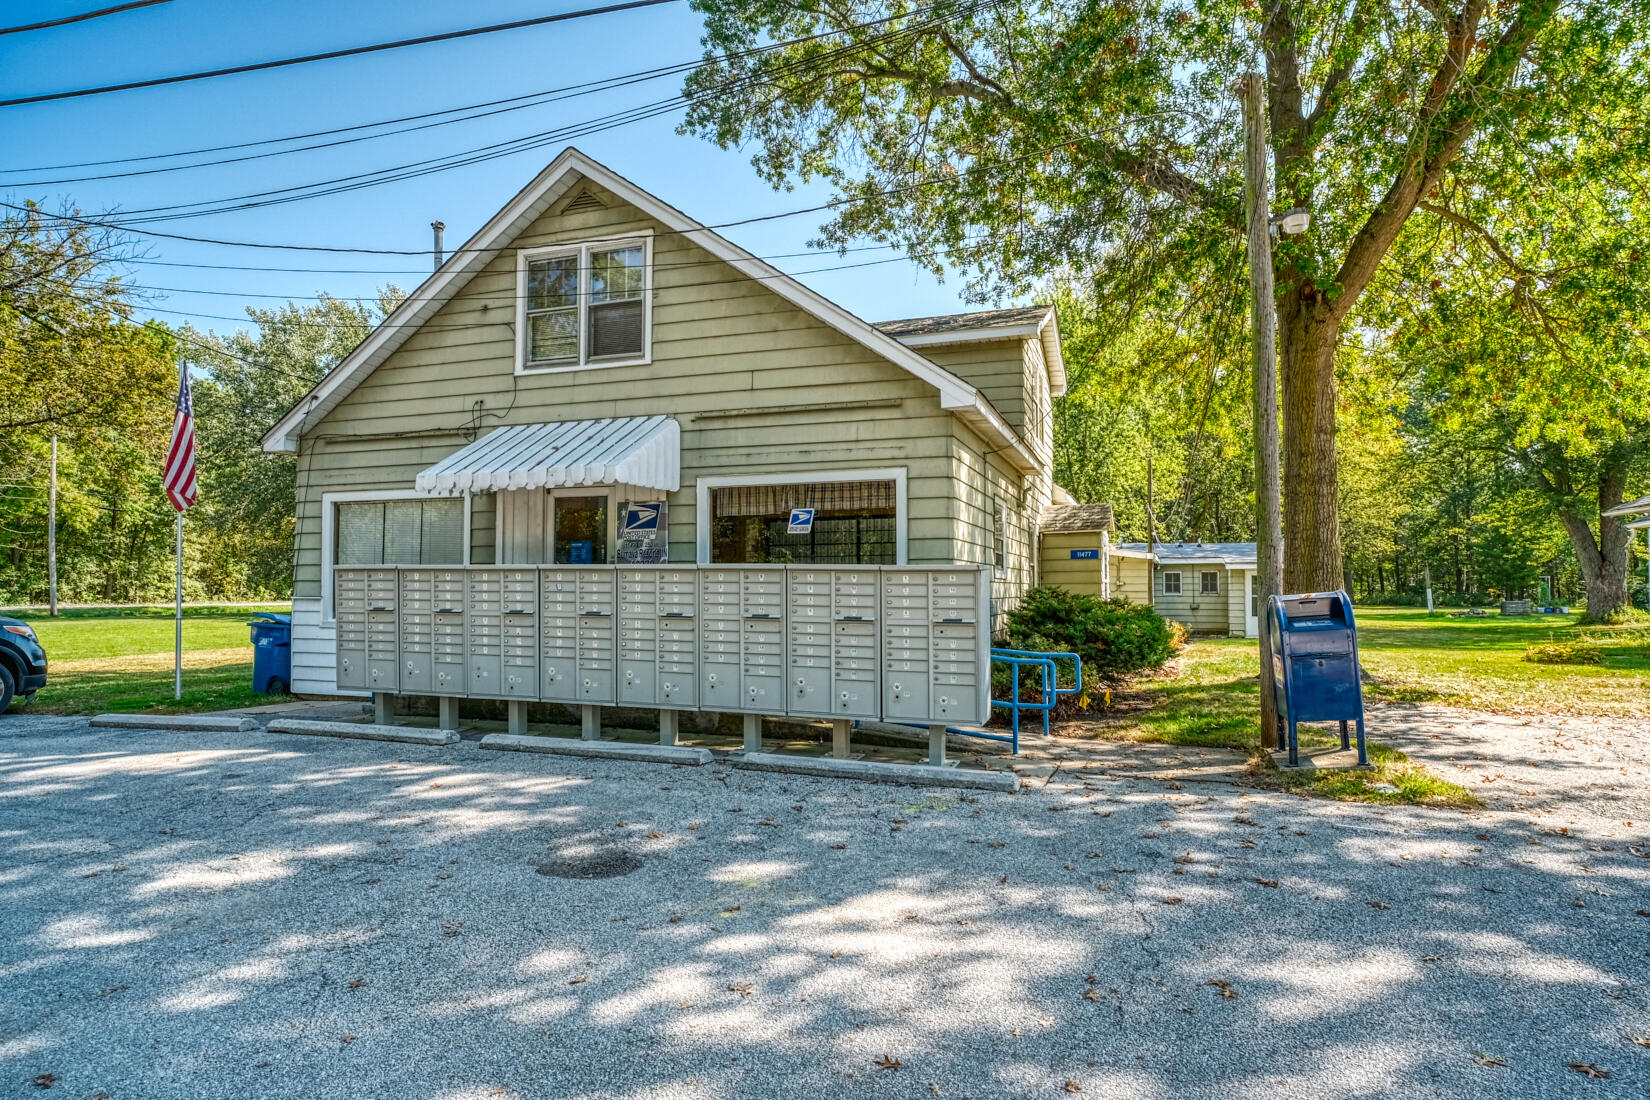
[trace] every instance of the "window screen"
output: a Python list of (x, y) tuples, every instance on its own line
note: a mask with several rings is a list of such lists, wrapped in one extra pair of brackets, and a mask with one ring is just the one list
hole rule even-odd
[[(895, 564), (897, 552), (897, 507), (894, 481), (856, 481), (717, 488), (712, 490), (711, 561), (722, 563)], [(792, 534), (788, 532), (791, 510), (811, 507), (816, 513), (809, 532)]]
[(446, 499), (337, 503), (334, 563), (338, 565), (370, 565), (463, 564), (464, 498)]
[(590, 358), (641, 356), (644, 348), (644, 316), (643, 289), (645, 265), (644, 249), (639, 244), (591, 253), (589, 297)]
[(528, 261), (524, 294), (526, 298), (525, 363), (547, 366), (646, 356), (647, 249), (644, 243), (631, 243), (575, 247), (563, 254)]
[(1181, 593), (1181, 574), (1177, 572), (1166, 572), (1162, 574), (1163, 589), (1164, 595), (1177, 595)]
[(1200, 579), (1200, 594), (1218, 594), (1220, 590), (1219, 580), (1221, 575), (1216, 571), (1202, 571)]

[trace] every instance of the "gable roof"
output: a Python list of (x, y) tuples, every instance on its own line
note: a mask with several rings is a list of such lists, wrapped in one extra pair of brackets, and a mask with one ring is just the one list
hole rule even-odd
[(1115, 528), (1112, 505), (1104, 503), (1082, 504), (1052, 504), (1044, 507), (1040, 516), (1039, 529), (1042, 533), (1075, 533), (1109, 531)]
[[(1236, 566), (1253, 565), (1257, 560), (1256, 544), (1252, 542), (1166, 542), (1154, 543), (1151, 549), (1157, 561), (1166, 565), (1218, 564)], [(1148, 544), (1142, 542), (1116, 543), (1118, 549), (1145, 552)]]
[(570, 146), (523, 188), (261, 438), (265, 451), (296, 451), (301, 434), (329, 412), (500, 253), (510, 249), (515, 238), (582, 179), (597, 184), (743, 274), (760, 281), (785, 300), (938, 390), (942, 408), (952, 411), (992, 443), (1022, 472), (1036, 472), (1038, 459), (977, 388), (647, 192)]
[(1066, 391), (1066, 378), (1055, 308), (1049, 305), (1035, 305), (878, 322), (874, 327), (910, 347), (974, 343), (1036, 336), (1041, 344), (1052, 396), (1062, 396)]

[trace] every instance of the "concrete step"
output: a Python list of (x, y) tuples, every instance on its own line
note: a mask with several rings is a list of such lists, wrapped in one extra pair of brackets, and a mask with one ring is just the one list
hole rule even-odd
[(397, 742), (435, 746), (455, 744), (460, 738), (457, 731), (365, 723), (294, 719), (274, 719), (266, 727), (270, 732), (279, 733)]
[(253, 718), (235, 715), (167, 715), (125, 714), (102, 714), (92, 718), (89, 724), (95, 727), (123, 729), (167, 730), (196, 730), (238, 732), (256, 729), (259, 723)]

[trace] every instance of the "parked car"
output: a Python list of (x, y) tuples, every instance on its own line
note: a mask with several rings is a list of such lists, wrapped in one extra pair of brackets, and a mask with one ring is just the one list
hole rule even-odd
[(47, 683), (47, 660), (45, 652), (32, 628), (18, 619), (0, 616), (0, 713), (4, 713), (18, 693), (29, 699)]

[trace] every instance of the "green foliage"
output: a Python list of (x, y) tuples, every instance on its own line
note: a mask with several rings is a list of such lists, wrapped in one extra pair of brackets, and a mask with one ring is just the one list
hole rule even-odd
[(1008, 614), (1002, 633), (1002, 645), (1020, 650), (1076, 652), (1084, 664), (1085, 681), (1113, 679), (1129, 673), (1160, 667), (1172, 653), (1169, 625), (1148, 606), (1073, 593), (1057, 586), (1040, 586), (1027, 591), (1015, 609)]
[(1523, 656), (1524, 660), (1533, 663), (1559, 665), (1602, 665), (1606, 663), (1603, 653), (1599, 646), (1590, 640), (1582, 638), (1563, 642), (1553, 641), (1528, 647)]

